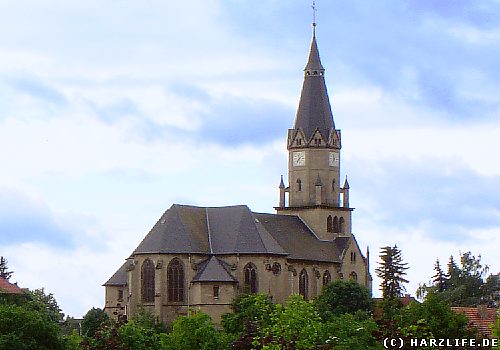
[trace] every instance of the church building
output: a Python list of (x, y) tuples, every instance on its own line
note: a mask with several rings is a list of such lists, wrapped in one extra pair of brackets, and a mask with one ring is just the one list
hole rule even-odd
[(314, 30), (307, 64), (305, 68), (302, 91), (293, 128), (288, 130), (287, 142), (288, 158), (288, 186), (281, 176), (279, 187), (279, 199), (275, 214), (253, 212), (245, 205), (221, 207), (203, 207), (175, 204), (165, 211), (139, 245), (105, 284), (105, 311), (114, 318), (133, 316), (141, 308), (151, 311), (164, 322), (172, 322), (177, 316), (188, 314), (188, 310), (200, 310), (210, 315), (216, 323), (220, 322), (221, 315), (231, 311), (231, 303), (241, 293), (265, 293), (275, 302), (284, 302), (291, 294), (299, 293), (307, 300), (319, 295), (323, 286), (335, 280), (354, 280), (371, 290), (371, 277), (369, 272), (368, 249), (364, 256), (351, 229), (352, 208), (349, 203), (349, 185), (347, 179), (341, 182), (341, 133), (335, 126), (325, 83), (325, 70), (321, 62)]

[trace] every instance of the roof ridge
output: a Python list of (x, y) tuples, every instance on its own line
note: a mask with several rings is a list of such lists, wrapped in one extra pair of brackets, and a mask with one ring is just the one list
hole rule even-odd
[(206, 217), (207, 227), (207, 231), (208, 239), (209, 243), (210, 253), (213, 254), (213, 252), (211, 236), (210, 224), (208, 210), (210, 208), (205, 208)]

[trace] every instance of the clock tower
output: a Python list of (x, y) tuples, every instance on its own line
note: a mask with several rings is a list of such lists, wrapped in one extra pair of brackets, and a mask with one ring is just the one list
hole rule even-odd
[(283, 178), (280, 183), (280, 197), (279, 206), (275, 208), (279, 214), (292, 215), (297, 215), (314, 231), (319, 238), (326, 240), (332, 240), (340, 236), (351, 236), (351, 208), (349, 208), (349, 187), (347, 179), (342, 185), (340, 179), (340, 169), (341, 133), (335, 127), (325, 82), (325, 70), (320, 59), (315, 33), (315, 23), (313, 23), (313, 35), (307, 64), (304, 70), (304, 80), (300, 99), (293, 129), (288, 129), (287, 148), (289, 153), (288, 162), (288, 176), (289, 186), (285, 186)]

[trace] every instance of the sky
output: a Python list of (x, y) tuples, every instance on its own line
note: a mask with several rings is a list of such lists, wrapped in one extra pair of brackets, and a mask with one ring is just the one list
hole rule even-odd
[[(0, 254), (8, 259), (13, 281), (28, 289), (43, 288), (54, 295), (66, 315), (81, 317), (92, 307), (104, 307), (104, 284), (172, 203), (212, 206), (245, 204), (257, 212), (275, 212), (280, 174), (287, 175), (286, 131), (293, 125), (311, 38), (311, 1), (258, 0), (233, 0), (151, 1), (117, 0), (102, 1), (0, 0)], [(349, 179), (354, 232), (363, 252), (369, 245), (372, 275), (382, 246), (397, 244), (409, 266), (407, 290), (413, 295), (418, 286), (431, 278), (436, 258), (445, 266), (449, 256), (471, 251), (496, 273), (500, 271), (500, 71), (500, 1), (462, 1), (408, 0), (404, 1), (316, 0), (317, 39), (337, 129), (342, 129), (341, 174)], [(379, 280), (375, 276), (373, 290), (377, 296)]]

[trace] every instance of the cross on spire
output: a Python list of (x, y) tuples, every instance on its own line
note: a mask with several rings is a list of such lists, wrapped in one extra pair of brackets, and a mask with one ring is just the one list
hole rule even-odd
[(312, 4), (311, 8), (312, 6), (313, 16), (313, 24), (312, 22), (313, 28), (316, 27), (316, 13), (317, 9), (316, 8), (315, 1), (313, 0)]

